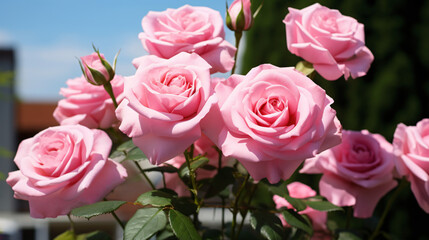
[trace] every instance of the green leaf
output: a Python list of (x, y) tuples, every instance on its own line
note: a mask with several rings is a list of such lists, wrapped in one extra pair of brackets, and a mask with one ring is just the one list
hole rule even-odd
[(270, 240), (278, 240), (285, 239), (285, 233), (281, 222), (279, 218), (274, 214), (266, 212), (259, 211), (251, 212), (251, 216), (250, 223), (253, 229), (254, 229), (258, 232), (262, 234), (261, 235)]
[(148, 239), (157, 232), (161, 230), (166, 226), (167, 220), (166, 216), (162, 209), (152, 208), (144, 208), (138, 210), (128, 222), (125, 227), (124, 234), (124, 240), (133, 240)]
[(201, 168), (205, 170), (212, 171), (216, 170), (218, 168), (216, 166), (210, 165), (208, 164), (201, 167)]
[(206, 231), (205, 229), (203, 236), (202, 235), (203, 240), (221, 240), (222, 238), (222, 232), (220, 230), (216, 229), (207, 229)]
[(126, 160), (130, 160), (137, 161), (148, 159), (147, 158), (141, 150), (133, 144), (132, 140), (130, 140), (125, 142), (118, 146), (114, 152), (110, 155), (110, 158), (117, 162), (121, 162)]
[(177, 192), (174, 191), (174, 190), (167, 188), (158, 188), (160, 189), (156, 189), (158, 190), (169, 194), (177, 197), (178, 196)]
[(260, 183), (266, 186), (272, 194), (277, 195), (284, 197), (286, 195), (288, 195), (287, 184), (287, 182), (286, 181), (282, 181), (276, 184), (271, 184), (266, 181), (266, 179), (263, 179)]
[(136, 148), (136, 147), (133, 142), (132, 140), (129, 140), (125, 142), (118, 146), (116, 150), (119, 151), (127, 151), (127, 152), (131, 150), (132, 149)]
[(89, 232), (91, 233), (82, 234), (78, 235), (76, 240), (110, 240), (112, 239), (107, 233), (99, 231)]
[(169, 212), (169, 217), (170, 225), (175, 235), (181, 240), (200, 240), (201, 238), (198, 233), (190, 219), (190, 218), (184, 215), (180, 212), (173, 209), (172, 208)]
[(176, 197), (176, 196), (161, 190), (154, 190), (141, 194), (138, 198), (136, 202), (137, 202), (143, 205), (151, 205), (157, 207), (171, 206), (172, 204), (172, 199)]
[(198, 208), (196, 204), (188, 198), (176, 198), (178, 199), (173, 199), (172, 202), (174, 209), (179, 211), (185, 215), (189, 216), (190, 215), (196, 212), (197, 208)]
[(93, 204), (87, 205), (77, 208), (73, 209), (71, 212), (72, 215), (79, 217), (84, 217), (88, 219), (92, 218), (92, 217), (104, 214), (110, 213), (114, 211), (127, 202), (125, 201), (101, 201), (103, 202), (98, 202)]
[(76, 239), (75, 235), (73, 231), (68, 230), (54, 238), (54, 240), (74, 240)]
[(312, 225), (311, 227), (306, 220), (292, 209), (288, 209), (282, 212), (282, 213), (287, 223), (292, 226), (305, 231), (306, 232), (310, 235), (314, 234), (313, 233)]
[(130, 151), (128, 153), (125, 159), (123, 160), (131, 160), (138, 161), (147, 159), (147, 158), (144, 154), (140, 149), (136, 147)]
[(164, 229), (164, 230), (157, 234), (156, 239), (157, 240), (175, 240), (177, 239), (171, 229)]
[(317, 201), (305, 200), (304, 203), (308, 205), (310, 207), (316, 210), (321, 211), (328, 211), (326, 212), (333, 211), (343, 211), (343, 208), (337, 206), (333, 204), (328, 201)]
[(295, 68), (302, 73), (307, 76), (314, 72), (314, 69), (312, 64), (306, 61), (301, 61), (299, 62), (298, 62)]
[(155, 171), (165, 173), (174, 173), (178, 172), (178, 169), (172, 166), (159, 166), (161, 167), (156, 167), (144, 169), (144, 172), (150, 172)]
[[(209, 159), (205, 157), (201, 158), (200, 158), (192, 162), (191, 162), (190, 166), (192, 170), (195, 170), (203, 166), (209, 162)], [(180, 168), (178, 173), (181, 178), (185, 178), (189, 177), (189, 169), (186, 163), (184, 163)]]
[(282, 196), (297, 210), (295, 211), (299, 212), (305, 210), (307, 207), (306, 203), (303, 200), (295, 198), (290, 197), (288, 194)]
[(195, 170), (206, 165), (209, 161), (210, 160), (206, 157), (201, 157), (196, 160), (191, 162), (191, 169), (194, 170)]
[(218, 194), (222, 191), (229, 185), (234, 183), (235, 179), (233, 175), (234, 169), (230, 167), (225, 167), (220, 169), (218, 173), (214, 176), (212, 183), (209, 188), (206, 194), (206, 198), (209, 198), (214, 196)]
[(0, 182), (2, 180), (6, 180), (6, 179), (5, 175), (1, 172), (0, 173)]
[(287, 189), (288, 182), (287, 181), (283, 181), (278, 184), (274, 185), (267, 183), (264, 182), (264, 184), (268, 185), (269, 190), (274, 194), (282, 197), (286, 199), (298, 212), (306, 209), (308, 207), (307, 206), (303, 200), (291, 197)]
[(362, 238), (358, 236), (351, 232), (341, 231), (343, 232), (340, 232), (338, 236), (338, 240), (362, 240)]

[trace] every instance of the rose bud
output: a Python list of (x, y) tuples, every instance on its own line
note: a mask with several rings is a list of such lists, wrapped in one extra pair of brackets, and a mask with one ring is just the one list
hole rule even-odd
[(94, 47), (95, 52), (89, 55), (80, 58), (79, 64), (83, 73), (85, 77), (88, 82), (94, 85), (104, 85), (109, 82), (114, 78), (117, 55), (115, 56), (114, 63), (113, 67), (106, 61), (104, 55), (99, 53), (99, 50)]
[(251, 10), (251, 4), (250, 0), (235, 0), (228, 9), (227, 13), (226, 22), (229, 29), (239, 32), (247, 30), (252, 26), (253, 22), (253, 16)]

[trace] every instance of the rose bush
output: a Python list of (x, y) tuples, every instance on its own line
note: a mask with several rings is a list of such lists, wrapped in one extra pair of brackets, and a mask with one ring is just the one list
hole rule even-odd
[[(327, 212), (323, 212), (315, 210), (309, 207), (299, 212), (300, 214), (304, 214), (308, 216), (311, 221), (313, 228), (315, 232), (312, 239), (331, 239), (327, 225)], [(287, 189), (289, 193), (289, 196), (294, 198), (301, 199), (307, 198), (309, 197), (313, 197), (317, 195), (316, 191), (315, 191), (308, 186), (300, 182), (293, 182), (287, 185)], [(295, 208), (284, 198), (274, 194), (273, 199), (277, 209), (284, 207), (291, 209)], [(284, 217), (280, 215), (280, 219), (285, 227), (288, 225)]]
[(148, 53), (166, 59), (170, 58), (181, 52), (196, 53), (206, 60), (212, 66), (211, 73), (218, 72), (226, 72), (232, 69), (234, 62), (234, 57), (236, 48), (224, 40), (225, 34), (223, 27), (223, 20), (218, 11), (205, 7), (195, 7), (186, 5), (177, 9), (168, 9), (162, 12), (155, 12), (151, 11), (143, 18), (142, 22), (143, 32), (138, 35), (144, 47)]
[[(378, 239), (384, 220), (406, 182), (405, 178), (389, 199), (380, 218), (373, 212), (380, 199), (396, 186), (394, 164), (396, 160), (399, 173), (410, 181), (412, 190), (423, 209), (429, 213), (428, 188), (429, 118), (412, 127), (400, 124), (395, 134), (395, 155), (392, 145), (380, 135), (365, 131), (343, 131), (332, 107), (334, 101), (310, 78), (314, 69), (306, 62), (300, 62), (295, 68), (281, 67), (265, 64), (255, 67), (245, 75), (235, 74), (236, 49), (224, 40), (223, 24), (219, 13), (208, 8), (185, 6), (181, 8), (149, 13), (142, 21), (143, 31), (139, 36), (144, 46), (151, 55), (134, 59), (135, 75), (125, 78), (115, 75), (115, 66), (111, 67), (94, 46), (95, 53), (81, 58), (82, 77), (70, 80), (61, 92), (64, 96), (53, 114), (62, 126), (49, 128), (20, 144), (15, 160), (20, 170), (9, 173), (8, 181), (15, 193), (15, 197), (29, 201), (31, 216), (38, 218), (53, 217), (66, 214), (88, 218), (110, 213), (123, 229), (124, 239), (158, 239), (165, 238), (190, 239), (241, 239), (250, 226), (252, 238), (283, 239)], [(363, 25), (353, 19), (317, 4), (301, 10), (291, 9), (285, 20), (289, 50), (312, 63), (321, 76), (331, 80), (365, 75), (374, 57), (364, 43)], [(227, 12), (227, 26), (233, 31), (238, 49), (243, 31), (251, 26), (262, 5), (252, 14), (250, 0), (234, 0)], [(107, 238), (105, 233), (98, 231), (77, 235), (73, 227), (57, 238), (90, 239)], [(306, 182), (318, 181), (321, 197), (310, 187), (297, 181), (303, 176), (295, 173), (305, 160), (301, 173), (322, 173), (322, 176), (305, 177)], [(218, 230), (199, 213), (204, 208), (215, 209), (221, 216)], [(218, 78), (209, 74), (231, 70), (230, 78)], [(355, 218), (372, 218), (357, 220), (340, 206), (353, 206)], [(102, 128), (109, 133), (113, 143), (104, 131), (86, 128)], [(225, 215), (226, 210), (230, 210), (232, 216)], [(383, 228), (383, 237), (389, 237)]]
[(160, 164), (180, 154), (201, 136), (200, 122), (206, 115), (217, 100), (210, 86), (210, 65), (196, 54), (181, 53), (167, 60), (154, 56), (145, 56), (135, 60), (134, 63), (138, 68), (134, 76), (125, 82), (124, 99), (119, 105), (116, 111), (117, 117), (121, 121), (119, 129), (133, 139), (133, 141), (148, 157), (152, 164)]
[(29, 201), (30, 209), (30, 215), (35, 218), (55, 217), (67, 214), (74, 208), (99, 201), (115, 187), (124, 181), (127, 176), (126, 170), (120, 164), (108, 159), (112, 142), (106, 133), (100, 130), (90, 129), (80, 125), (69, 125), (53, 127), (44, 130), (33, 137), (22, 141), (19, 146), (14, 160), (19, 169), (18, 171), (10, 172), (7, 181), (14, 191), (14, 197)]
[[(78, 78), (70, 79), (67, 82), (68, 88), (61, 88), (60, 92), (65, 98), (60, 100), (53, 114), (54, 118), (62, 125), (69, 125), (80, 124), (90, 128), (103, 128), (105, 129), (113, 126), (118, 121), (115, 115), (115, 109), (112, 99), (102, 86), (96, 86), (88, 83), (84, 76)], [(111, 82), (112, 88), (117, 101), (121, 101), (124, 85), (124, 78), (117, 74)]]
[(353, 78), (364, 76), (368, 70), (374, 58), (371, 52), (365, 45), (364, 32), (364, 28), (363, 24), (359, 23), (354, 19), (350, 17), (342, 15), (338, 10), (333, 10), (316, 3), (301, 10), (289, 8), (289, 12), (283, 21), (286, 26), (286, 30), (287, 46), (290, 52), (313, 64), (315, 70), (323, 77), (328, 80), (335, 80), (344, 75), (346, 80), (350, 76)]
[(394, 136), (393, 144), (395, 149), (395, 154), (398, 156), (397, 161), (397, 167), (399, 174), (406, 177), (411, 182), (411, 189), (417, 201), (422, 209), (427, 213), (429, 213), (429, 140), (429, 119), (423, 119), (414, 126), (407, 126), (401, 123), (397, 127)]
[(313, 157), (317, 153), (336, 145), (341, 141), (341, 127), (335, 112), (330, 106), (333, 100), (326, 95), (325, 91), (308, 78), (291, 68), (279, 68), (272, 65), (260, 65), (249, 72), (246, 76), (238, 75), (233, 75), (226, 80), (218, 83), (215, 89), (219, 102), (204, 121), (206, 135), (223, 151), (224, 156), (235, 158), (241, 162), (255, 180), (266, 178), (272, 183), (276, 183), (281, 179), (287, 179), (306, 158)]
[(395, 160), (392, 144), (386, 141), (385, 138), (378, 134), (372, 134), (365, 130), (358, 132), (344, 130), (341, 144), (326, 151), (318, 155), (314, 158), (306, 160), (304, 167), (299, 171), (302, 173), (324, 173), (319, 183), (320, 194), (325, 197), (331, 202), (339, 206), (354, 206), (354, 216), (360, 218), (366, 218), (371, 217), (378, 201), (387, 193), (398, 184), (393, 177), (394, 164)]

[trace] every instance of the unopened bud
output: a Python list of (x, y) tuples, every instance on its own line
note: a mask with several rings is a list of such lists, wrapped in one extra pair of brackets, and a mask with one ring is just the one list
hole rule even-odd
[[(114, 78), (115, 72), (115, 66), (113, 68), (105, 59), (104, 55), (99, 53), (99, 51), (94, 47), (95, 52), (90, 55), (85, 56), (81, 57), (79, 62), (83, 73), (85, 77), (88, 82), (94, 85), (104, 85), (109, 82)], [(116, 60), (117, 56), (116, 55), (114, 65), (116, 64)]]
[(234, 0), (232, 4), (229, 7), (226, 15), (226, 23), (229, 29), (233, 30), (234, 31), (243, 31), (247, 30), (252, 26), (253, 22), (253, 16), (251, 10), (251, 4), (250, 0)]

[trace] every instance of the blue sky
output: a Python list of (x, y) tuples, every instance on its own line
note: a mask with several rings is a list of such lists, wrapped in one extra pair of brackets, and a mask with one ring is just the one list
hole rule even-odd
[[(66, 87), (65, 81), (70, 78), (78, 77), (81, 73), (76, 58), (91, 53), (93, 43), (104, 53), (108, 61), (112, 61), (117, 51), (122, 49), (118, 59), (117, 70), (118, 74), (129, 75), (135, 73), (130, 61), (134, 58), (146, 54), (137, 36), (142, 31), (141, 20), (149, 11), (162, 11), (168, 8), (177, 8), (186, 4), (197, 6), (206, 6), (220, 11), (221, 15), (225, 16), (225, 1), (219, 0), (139, 0), (115, 1), (111, 0), (95, 1), (75, 0), (71, 1), (53, 0), (28, 1), (20, 0), (7, 1), (3, 0), (0, 4), (1, 11), (0, 18), (0, 48), (8, 48), (13, 47), (16, 51), (17, 68), (15, 88), (18, 98), (24, 101), (54, 101), (62, 98), (58, 93), (61, 87)], [(229, 30), (225, 29), (228, 41), (233, 43), (233, 37)], [(233, 1), (229, 0), (229, 4)]]

